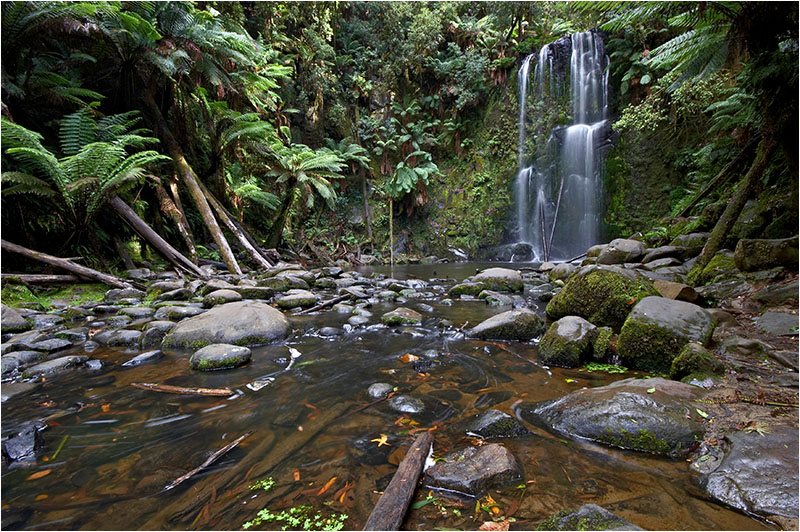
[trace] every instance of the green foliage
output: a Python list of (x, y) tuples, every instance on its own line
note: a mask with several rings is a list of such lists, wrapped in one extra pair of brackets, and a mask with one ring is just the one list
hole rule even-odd
[(625, 367), (616, 365), (608, 364), (604, 364), (592, 362), (587, 364), (582, 368), (578, 371), (585, 371), (590, 372), (598, 371), (605, 372), (611, 374), (622, 374), (627, 373), (628, 369)]
[(313, 192), (318, 193), (332, 209), (336, 193), (329, 180), (343, 178), (340, 172), (344, 166), (342, 159), (335, 153), (328, 149), (313, 150), (304, 144), (290, 144), (274, 143), (271, 147), (270, 155), (274, 165), (267, 175), (275, 178), (276, 183), (286, 183), (290, 192), (297, 186), (306, 198), (306, 205), (310, 208), (314, 202)]
[[(265, 508), (259, 511), (253, 519), (242, 524), (242, 528), (246, 529), (266, 523), (282, 524), (282, 530), (293, 529), (309, 531), (316, 530), (335, 531), (342, 530), (348, 515), (341, 513), (334, 513), (329, 516), (325, 517), (319, 512), (314, 513), (312, 507), (303, 505), (287, 509), (276, 513)], [(272, 476), (249, 485), (250, 490), (261, 490), (268, 491), (276, 484)]]

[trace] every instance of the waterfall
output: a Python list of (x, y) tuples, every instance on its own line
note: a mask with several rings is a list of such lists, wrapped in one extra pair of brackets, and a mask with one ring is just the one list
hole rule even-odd
[[(602, 177), (603, 149), (609, 142), (608, 103), (608, 61), (601, 36), (592, 31), (574, 34), (544, 46), (539, 52), (526, 57), (518, 73), (520, 105), (518, 156), (518, 171), (515, 180), (516, 226), (517, 240), (531, 245), (535, 261), (552, 260), (568, 260), (600, 241), (600, 224), (602, 217)], [(529, 153), (527, 143), (532, 123), (538, 125), (533, 153)], [(560, 108), (571, 114), (570, 126), (558, 125)], [(530, 94), (537, 106), (528, 106), (530, 65), (536, 60)], [(548, 121), (553, 126), (544, 132), (541, 125)]]

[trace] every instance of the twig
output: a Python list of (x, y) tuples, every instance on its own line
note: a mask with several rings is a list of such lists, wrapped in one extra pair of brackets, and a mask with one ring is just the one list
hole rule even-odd
[(330, 300), (325, 301), (313, 307), (295, 313), (292, 315), (301, 315), (313, 312), (322, 309), (340, 302), (350, 298), (351, 297), (350, 293), (345, 295), (339, 296)]
[(232, 442), (215, 452), (199, 466), (178, 478), (164, 488), (166, 490), (172, 489), (201, 471), (210, 465), (223, 455), (236, 446), (247, 437), (253, 434), (253, 431), (249, 431)]
[(209, 396), (229, 396), (234, 394), (235, 392), (228, 388), (196, 388), (182, 387), (162, 384), (150, 383), (131, 383), (132, 386), (143, 389), (167, 393), (180, 394), (187, 394)]

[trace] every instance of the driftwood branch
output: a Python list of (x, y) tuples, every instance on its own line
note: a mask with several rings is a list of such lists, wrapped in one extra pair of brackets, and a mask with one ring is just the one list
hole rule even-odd
[(235, 447), (245, 439), (254, 433), (253, 431), (249, 431), (232, 442), (216, 451), (200, 465), (187, 473), (178, 478), (165, 487), (165, 491), (172, 489), (187, 480), (212, 464), (220, 457)]
[(1, 243), (2, 250), (20, 254), (31, 259), (63, 269), (84, 277), (106, 284), (115, 288), (126, 288), (134, 284), (112, 275), (103, 273), (87, 267), (80, 265), (68, 260), (32, 250), (10, 242), (2, 240)]
[(25, 284), (53, 284), (74, 283), (85, 282), (87, 279), (74, 275), (67, 274), (63, 275), (55, 274), (0, 274), (0, 278), (4, 281), (12, 281), (17, 280)]
[(400, 464), (394, 476), (376, 504), (365, 525), (363, 530), (399, 530), (409, 505), (417, 486), (433, 437), (430, 432), (424, 432), (417, 437)]
[(294, 315), (301, 315), (310, 313), (328, 307), (345, 300), (350, 298), (352, 296), (350, 294), (346, 294), (323, 302), (313, 307), (294, 313)]
[(162, 384), (150, 383), (131, 383), (132, 386), (142, 389), (166, 393), (199, 395), (208, 396), (229, 396), (234, 394), (235, 392), (228, 388), (205, 388), (183, 387)]

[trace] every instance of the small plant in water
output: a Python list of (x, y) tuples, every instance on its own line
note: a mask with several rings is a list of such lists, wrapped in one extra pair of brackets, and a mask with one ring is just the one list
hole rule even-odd
[[(309, 531), (313, 530), (336, 531), (344, 529), (344, 522), (348, 517), (347, 513), (333, 514), (328, 517), (323, 517), (319, 511), (312, 515), (313, 510), (312, 506), (297, 506), (276, 513), (266, 508), (259, 511), (253, 519), (242, 524), (243, 530), (265, 523), (279, 523), (283, 525), (281, 530), (298, 529)], [(267, 478), (259, 480), (248, 486), (252, 490), (262, 489), (267, 492), (276, 484), (272, 477)]]
[(585, 365), (581, 370), (581, 371), (585, 370), (589, 372), (597, 371), (601, 371), (613, 374), (622, 374), (627, 372), (629, 370), (625, 367), (611, 364), (604, 364), (596, 363), (592, 362)]

